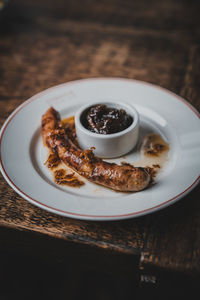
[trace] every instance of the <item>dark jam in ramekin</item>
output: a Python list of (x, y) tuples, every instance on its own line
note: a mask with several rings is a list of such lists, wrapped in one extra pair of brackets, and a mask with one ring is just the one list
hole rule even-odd
[(119, 109), (108, 107), (107, 105), (103, 104), (97, 104), (97, 105), (90, 107), (83, 115), (81, 120), (84, 127), (92, 132), (105, 135), (107, 134), (111, 134), (123, 131), (124, 130), (130, 126), (133, 122), (133, 118), (129, 115), (128, 115), (124, 109)]

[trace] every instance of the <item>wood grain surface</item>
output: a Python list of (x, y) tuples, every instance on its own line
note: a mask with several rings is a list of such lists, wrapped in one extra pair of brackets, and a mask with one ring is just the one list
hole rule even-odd
[[(187, 99), (198, 111), (200, 108), (200, 26), (199, 15), (200, 5), (198, 1), (155, 1), (133, 1), (111, 0), (96, 1), (84, 0), (80, 3), (76, 1), (56, 1), (56, 7), (53, 1), (38, 1), (12, 0), (0, 13), (0, 126), (15, 108), (36, 93), (55, 85), (77, 79), (84, 78), (109, 76), (131, 78), (153, 83), (168, 89)], [(189, 274), (200, 274), (200, 191), (198, 187), (182, 200), (170, 207), (154, 214), (130, 220), (110, 222), (96, 222), (82, 221), (61, 217), (42, 210), (29, 203), (14, 192), (1, 176), (0, 181), (0, 228), (9, 228), (26, 232), (35, 232), (71, 243), (75, 243), (89, 246), (93, 248), (111, 251), (136, 257), (138, 261), (139, 268), (158, 268), (162, 270), (178, 271)]]

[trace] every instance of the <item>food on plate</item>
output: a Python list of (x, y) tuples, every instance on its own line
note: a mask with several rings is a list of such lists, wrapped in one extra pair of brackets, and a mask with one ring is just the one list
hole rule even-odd
[(163, 154), (164, 152), (169, 150), (169, 146), (168, 143), (165, 142), (159, 134), (148, 134), (143, 141), (142, 150), (146, 156), (153, 157), (157, 157)]
[(62, 124), (59, 113), (51, 106), (42, 117), (42, 135), (44, 144), (51, 152), (56, 154), (66, 165), (82, 176), (94, 183), (105, 186), (114, 190), (124, 192), (139, 191), (144, 189), (151, 183), (151, 175), (148, 170), (148, 168), (136, 167), (130, 164), (125, 164), (119, 165), (107, 162), (95, 156), (93, 152), (93, 149), (85, 150), (80, 149), (74, 138), (73, 132), (70, 132), (69, 128), (65, 129), (65, 126)]
[(130, 126), (133, 122), (133, 120), (132, 116), (128, 115), (124, 109), (119, 109), (108, 107), (107, 105), (103, 104), (98, 104), (89, 108), (84, 114), (81, 121), (84, 127), (92, 132), (100, 134), (111, 134), (119, 132), (124, 130)]
[(72, 173), (67, 173), (65, 169), (59, 169), (54, 171), (54, 179), (57, 184), (62, 185), (67, 185), (73, 187), (79, 187), (83, 185), (85, 183), (78, 178), (77, 177), (74, 172)]
[(139, 166), (143, 167), (146, 166), (153, 168), (155, 172), (153, 173), (158, 173), (162, 168), (168, 160), (168, 156), (170, 148), (168, 143), (164, 140), (160, 134), (156, 133), (149, 133), (143, 137), (140, 147), (140, 159), (134, 163), (135, 166)]
[[(49, 148), (49, 154), (45, 164), (52, 172), (53, 174), (54, 182), (59, 185), (66, 186), (74, 187), (78, 188), (84, 185), (85, 184), (81, 177), (82, 176), (79, 176), (69, 168), (65, 165), (62, 162), (57, 153), (53, 152)], [(76, 139), (76, 135), (74, 121), (74, 117), (70, 117), (65, 120), (62, 120), (62, 124), (71, 140), (76, 144), (77, 143)]]

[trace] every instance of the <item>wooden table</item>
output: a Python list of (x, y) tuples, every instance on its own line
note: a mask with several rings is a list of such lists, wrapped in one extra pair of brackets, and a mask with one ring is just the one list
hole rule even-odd
[[(0, 126), (16, 107), (36, 93), (55, 85), (72, 80), (83, 78), (111, 76), (131, 78), (150, 82), (168, 89), (187, 99), (196, 109), (200, 110), (200, 24), (199, 17), (200, 3), (196, 1), (186, 1), (172, 0), (164, 1), (130, 0), (74, 1), (10, 0), (0, 14)], [(200, 191), (198, 186), (182, 200), (170, 207), (156, 213), (142, 217), (123, 221), (105, 222), (90, 222), (61, 217), (37, 208), (22, 198), (12, 190), (1, 176), (0, 187), (0, 249), (2, 253), (21, 253), (54, 262), (59, 262), (66, 265), (73, 262), (80, 267), (106, 271), (120, 275), (120, 283), (124, 277), (138, 283), (133, 286), (159, 286), (167, 292), (168, 288), (183, 292), (185, 286), (193, 289), (198, 287), (200, 272)]]

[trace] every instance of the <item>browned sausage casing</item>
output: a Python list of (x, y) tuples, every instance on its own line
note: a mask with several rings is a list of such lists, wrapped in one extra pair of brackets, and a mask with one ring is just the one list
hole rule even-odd
[(93, 182), (118, 191), (126, 192), (142, 190), (148, 186), (151, 179), (151, 177), (146, 168), (137, 168), (129, 164), (119, 165), (107, 162), (95, 156), (92, 150), (82, 150), (76, 146), (68, 136), (60, 121), (60, 117), (57, 111), (51, 106), (42, 117), (42, 135), (44, 144), (52, 151), (58, 154), (59, 158), (68, 166), (84, 177)]

